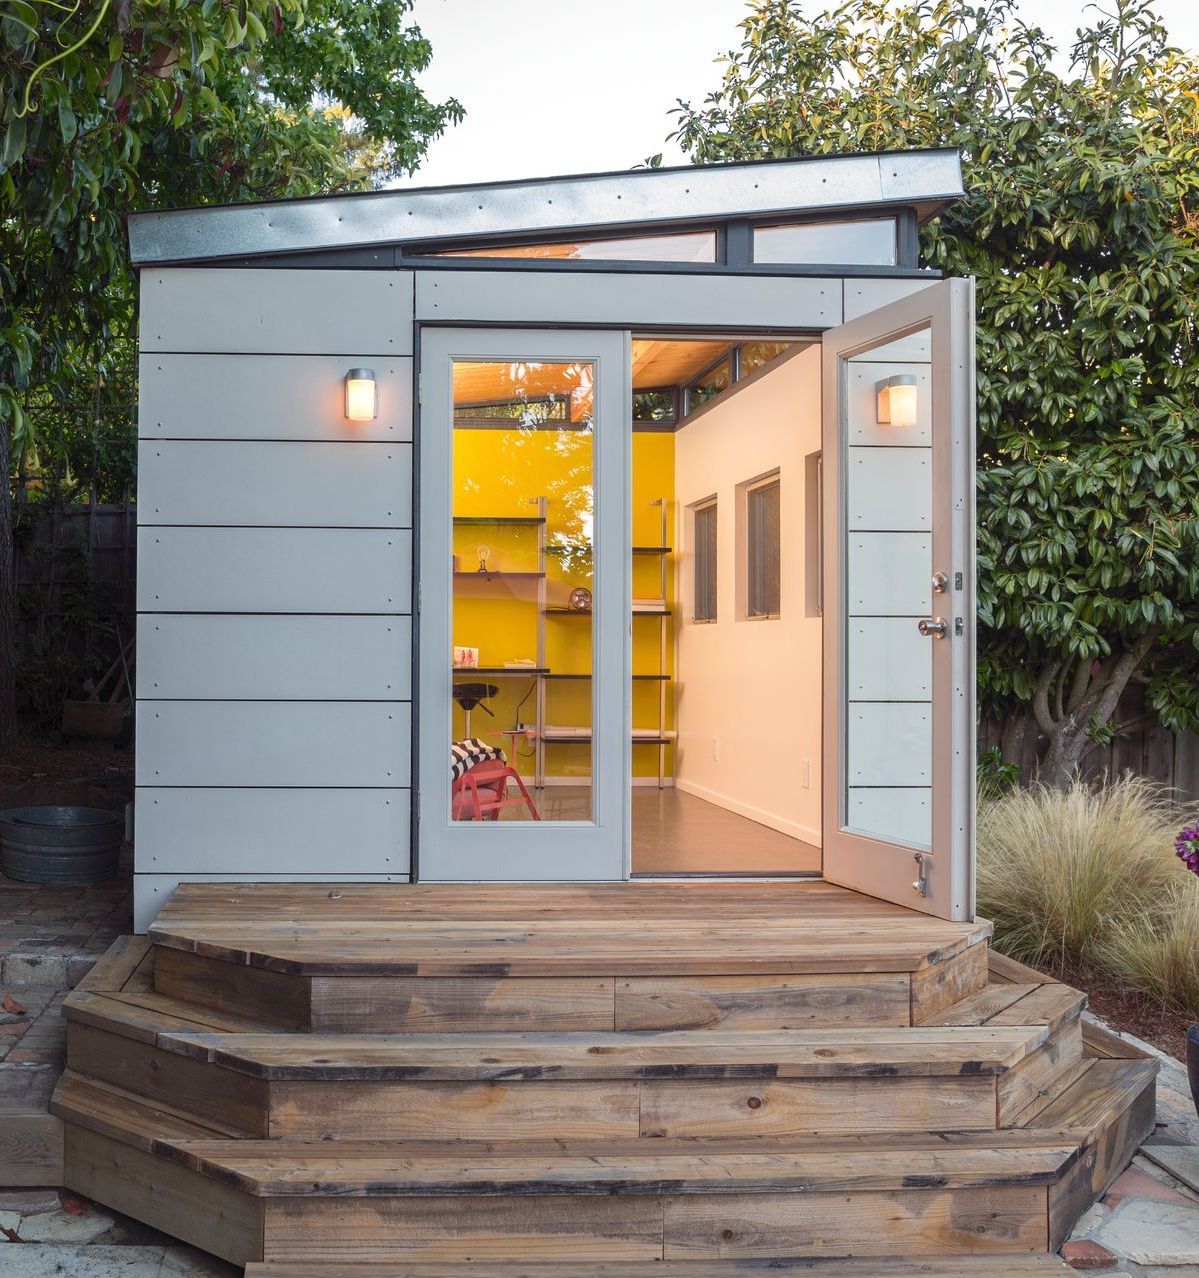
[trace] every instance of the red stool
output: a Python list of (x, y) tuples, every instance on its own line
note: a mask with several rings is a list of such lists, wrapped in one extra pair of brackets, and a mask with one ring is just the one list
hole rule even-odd
[[(452, 820), (497, 820), (502, 809), (511, 806), (525, 806), (534, 822), (542, 819), (518, 772), (503, 762), (496, 760), (481, 763), (469, 769), (452, 784)], [(509, 796), (508, 783), (511, 779), (520, 793), (516, 796)]]

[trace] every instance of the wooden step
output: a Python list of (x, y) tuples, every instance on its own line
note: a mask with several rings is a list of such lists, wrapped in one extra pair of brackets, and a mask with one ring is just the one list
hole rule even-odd
[(575, 1031), (713, 1028), (796, 1029), (820, 1026), (908, 1025), (922, 1022), (985, 984), (987, 923), (950, 924), (819, 882), (790, 884), (704, 884), (510, 885), (463, 888), (452, 885), (270, 885), (187, 885), (178, 889), (150, 930), (155, 949), (154, 991), (184, 1002), (293, 1029), (321, 1032)]
[(246, 1278), (1049, 1278), (1077, 1274), (1059, 1256), (1035, 1255), (994, 1257), (961, 1255), (917, 1260), (897, 1256), (865, 1260), (840, 1259), (830, 1260), (791, 1259), (692, 1261), (656, 1261), (643, 1264), (530, 1263), (472, 1262), (468, 1266), (422, 1261), (404, 1264), (364, 1262), (270, 1262), (246, 1265)]
[(1047, 1195), (1077, 1161), (1080, 1147), (1068, 1138), (1018, 1131), (972, 1136), (895, 1136), (744, 1142), (714, 1153), (693, 1141), (663, 1140), (606, 1146), (465, 1144), (211, 1139), (169, 1109), (128, 1102), (118, 1091), (69, 1076), (56, 1094), (55, 1109), (66, 1121), (66, 1179), (73, 1189), (234, 1261), (468, 1259), (628, 1261), (863, 1254), (941, 1255), (1044, 1251), (1047, 1240)]
[(616, 1139), (685, 1136), (712, 1140), (816, 1132), (988, 1130), (1004, 1124), (1066, 1052), (1077, 1052), (1077, 1024), (806, 1030), (564, 1034), (350, 1035), (214, 1032), (158, 1011), (122, 1002), (123, 995), (82, 993), (68, 999), (70, 1069), (183, 1111), (235, 1133), (281, 1138)]

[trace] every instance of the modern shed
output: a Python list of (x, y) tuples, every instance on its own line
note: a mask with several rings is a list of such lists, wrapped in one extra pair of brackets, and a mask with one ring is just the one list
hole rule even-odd
[(915, 231), (961, 192), (957, 153), (938, 151), (603, 175), (140, 215), (130, 225), (143, 295), (136, 838), (138, 924), (65, 999), (68, 1065), (51, 1104), (63, 1123), (66, 1186), (268, 1278), (476, 1275), (480, 1278), (741, 1278), (767, 1268), (780, 1278), (1048, 1278), (1065, 1270), (1053, 1253), (1152, 1128), (1155, 1063), (1081, 1018), (1084, 995), (988, 951), (989, 924), (973, 918), (972, 284), (919, 269)]
[(916, 231), (962, 192), (958, 153), (936, 150), (590, 175), (134, 214), (129, 238), (141, 281), (136, 872), (137, 927), (143, 931), (180, 881), (600, 881), (649, 876), (816, 876), (952, 920), (971, 917), (973, 762), (973, 284), (920, 268)]

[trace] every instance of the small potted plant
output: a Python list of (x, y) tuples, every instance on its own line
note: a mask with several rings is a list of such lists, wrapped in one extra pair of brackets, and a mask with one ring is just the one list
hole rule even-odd
[[(1177, 854), (1189, 870), (1199, 876), (1199, 824), (1182, 829), (1176, 838), (1175, 845)], [(1187, 1048), (1187, 1063), (1190, 1086), (1197, 1112), (1199, 1112), (1199, 1024), (1191, 1026), (1188, 1033)]]

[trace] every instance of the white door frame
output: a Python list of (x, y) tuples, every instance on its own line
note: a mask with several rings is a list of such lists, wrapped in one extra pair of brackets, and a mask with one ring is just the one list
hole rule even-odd
[[(426, 326), (420, 330), (418, 395), (419, 501), (417, 847), (419, 877), (426, 881), (609, 881), (627, 878), (630, 872), (631, 658), (630, 475), (631, 441), (630, 334), (619, 330), (512, 329)], [(449, 759), (452, 717), (452, 428), (453, 412), (452, 361), (477, 358), (591, 362), (595, 365), (594, 500), (592, 822), (451, 822)]]
[[(830, 881), (946, 919), (967, 920), (974, 914), (975, 689), (974, 495), (974, 280), (950, 279), (883, 306), (824, 334), (823, 493), (826, 527), (824, 554), (824, 662), (825, 666), (823, 848), (824, 876)], [(846, 504), (847, 397), (849, 358), (923, 330), (931, 334), (931, 549), (927, 616), (945, 618), (945, 637), (926, 639), (931, 647), (931, 847), (925, 847), (850, 828), (847, 815), (847, 689), (846, 664), (848, 534)], [(933, 593), (932, 572), (946, 574), (947, 590)]]

